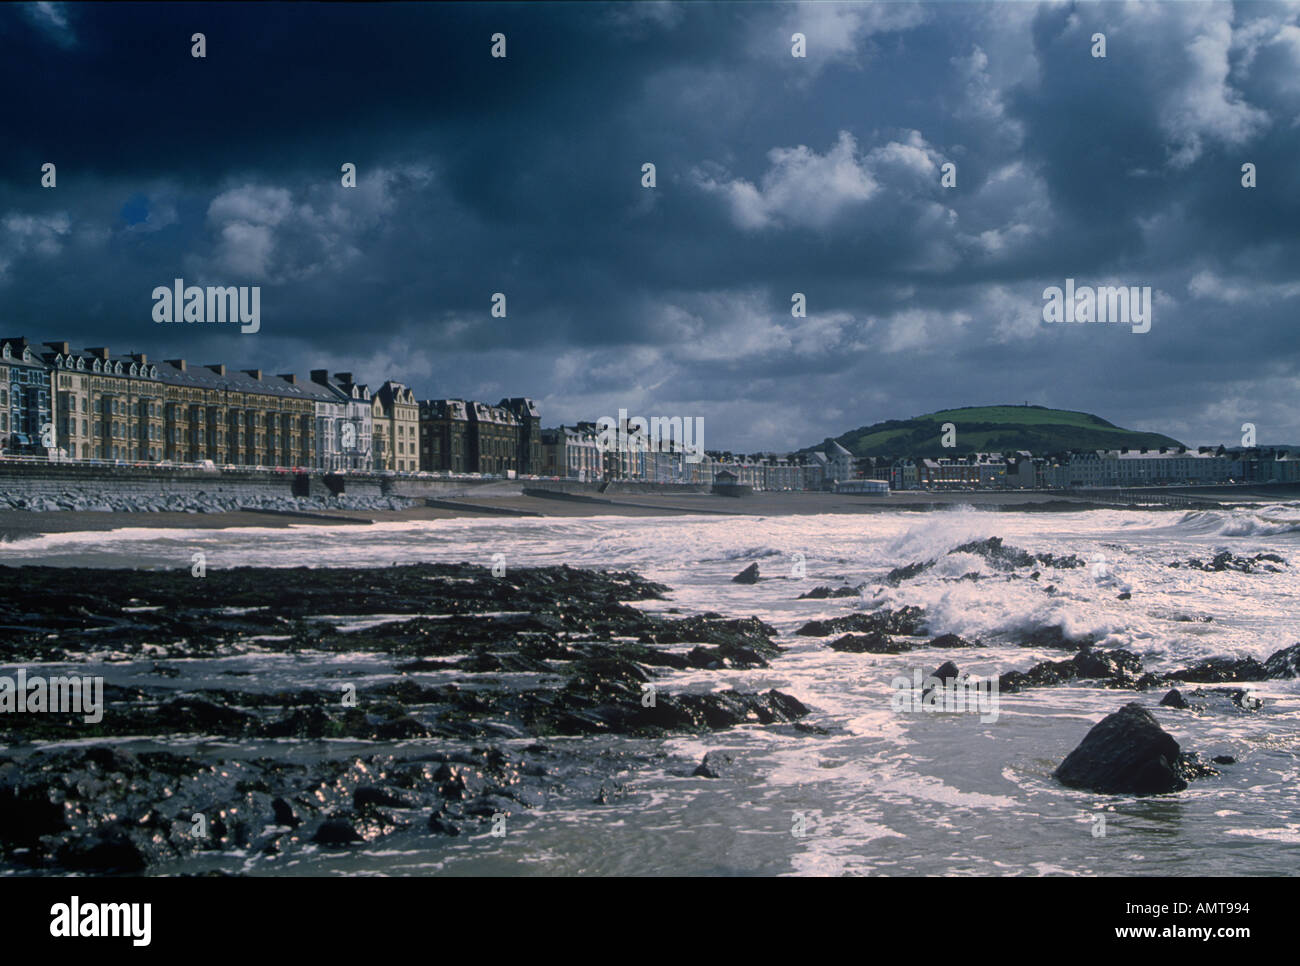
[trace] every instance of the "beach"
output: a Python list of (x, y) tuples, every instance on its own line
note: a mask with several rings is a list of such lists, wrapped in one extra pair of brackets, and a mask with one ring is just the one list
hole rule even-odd
[[(636, 517), (702, 515), (776, 517), (825, 514), (867, 514), (896, 511), (928, 511), (963, 506), (992, 511), (1050, 512), (1083, 510), (1105, 505), (1053, 491), (966, 491), (952, 492), (896, 491), (884, 496), (806, 492), (760, 492), (734, 498), (699, 493), (573, 494), (521, 490), (517, 493), (457, 497), (399, 510), (330, 509), (313, 508), (302, 512), (252, 509), (203, 513), (0, 510), (0, 541), (14, 541), (42, 534), (116, 530), (124, 528), (214, 529), (384, 523), (491, 517)], [(1233, 495), (1233, 502), (1269, 502), (1268, 495), (1246, 491)], [(1222, 498), (1217, 494), (1204, 494), (1206, 502)]]

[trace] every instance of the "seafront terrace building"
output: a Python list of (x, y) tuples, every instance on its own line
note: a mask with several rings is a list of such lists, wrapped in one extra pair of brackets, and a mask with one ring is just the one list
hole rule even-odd
[(22, 337), (0, 339), (0, 449), (13, 454), (45, 455), (55, 444), (53, 438), (53, 405), (49, 368), (35, 347)]
[(67, 342), (47, 343), (51, 351), (45, 355), (56, 397), (54, 421), (58, 448), (69, 458), (159, 462), (195, 462), (207, 460), (223, 465), (309, 467), (314, 464), (314, 407), (322, 392), (298, 382), (295, 376), (264, 376), (261, 370), (234, 371), (221, 364), (191, 367), (185, 359), (152, 361), (144, 354), (114, 355), (107, 346), (73, 351)]
[(588, 428), (577, 426), (562, 426), (541, 430), (542, 467), (541, 475), (581, 481), (600, 481), (603, 477), (604, 458), (597, 441), (597, 434), (592, 424), (586, 424)]
[(420, 470), (419, 437), (419, 406), (413, 392), (402, 383), (390, 380), (386, 382), (372, 395), (374, 469), (398, 472), (414, 472)]
[(518, 473), (520, 421), (511, 410), (471, 401), (468, 405), (468, 454), (471, 471), (489, 475), (502, 475)]
[(313, 383), (323, 387), (332, 394), (336, 402), (334, 407), (318, 402), (316, 411), (317, 467), (327, 470), (363, 471), (372, 469), (373, 403), (368, 386), (355, 383), (350, 372), (335, 373), (332, 378), (326, 370), (311, 370), (310, 376)]

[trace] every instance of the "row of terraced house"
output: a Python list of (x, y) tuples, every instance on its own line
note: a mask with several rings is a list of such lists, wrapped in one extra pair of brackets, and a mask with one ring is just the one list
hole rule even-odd
[(412, 389), (392, 379), (373, 389), (348, 373), (314, 369), (306, 380), (292, 373), (273, 374), (257, 369), (232, 370), (223, 364), (195, 365), (184, 359), (156, 360), (143, 353), (113, 354), (107, 346), (74, 350), (68, 342), (31, 343), (22, 337), (0, 339), (0, 455), (139, 463), (187, 463), (348, 471), (434, 472), (503, 475), (540, 473), (541, 464), (540, 416), (533, 401), (522, 397), (504, 399), (496, 406), (461, 400), (417, 400)]

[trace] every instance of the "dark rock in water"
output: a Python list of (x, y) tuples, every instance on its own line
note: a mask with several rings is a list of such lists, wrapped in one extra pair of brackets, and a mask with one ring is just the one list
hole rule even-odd
[(1132, 595), (1131, 593), (1126, 591), (1121, 593), (1117, 597), (1117, 599), (1125, 601), (1131, 599)]
[(1174, 561), (1167, 565), (1172, 568), (1186, 567), (1191, 569), (1214, 572), (1233, 571), (1245, 573), (1280, 573), (1286, 565), (1285, 560), (1277, 554), (1267, 553), (1257, 554), (1253, 557), (1237, 556), (1226, 550), (1218, 553), (1211, 560), (1203, 561), (1191, 558), (1184, 562)]
[(1068, 634), (1062, 625), (1053, 625), (1046, 627), (1039, 628), (1023, 638), (1018, 642), (1019, 646), (1026, 647), (1053, 648), (1067, 650), (1075, 650), (1081, 647), (1090, 645), (1096, 642), (1096, 638), (1091, 635), (1084, 635), (1077, 637), (1073, 637)]
[(318, 828), (313, 838), (314, 842), (321, 845), (335, 847), (348, 845), (363, 840), (349, 821), (340, 817), (325, 819)]
[(753, 584), (759, 582), (759, 568), (757, 563), (753, 563), (732, 578), (732, 582), (747, 584)]
[(291, 827), (297, 827), (301, 821), (292, 805), (282, 797), (277, 797), (271, 802), (274, 818), (277, 825)]
[(1160, 705), (1177, 709), (1187, 709), (1189, 706), (1178, 689), (1172, 689), (1159, 701)]
[(1141, 660), (1133, 653), (1124, 649), (1094, 650), (1090, 647), (1084, 647), (1070, 659), (1078, 669), (1080, 678), (1114, 678), (1126, 672), (1134, 674), (1142, 670)]
[(1222, 765), (1235, 764), (1236, 760), (1233, 756), (1227, 755), (1218, 755), (1211, 759), (1213, 763)]
[(1024, 672), (1010, 670), (999, 677), (999, 690), (1015, 693), (1029, 687), (1050, 686), (1078, 679), (1102, 679), (1108, 686), (1144, 690), (1158, 681), (1153, 674), (1136, 677), (1142, 670), (1140, 659), (1131, 652), (1121, 649), (1095, 651), (1089, 647), (1083, 647), (1070, 659), (1057, 662), (1043, 662)]
[[(567, 567), (519, 568), (503, 579), (470, 564), (420, 564), (382, 568), (223, 568), (196, 582), (187, 567), (167, 572), (0, 566), (0, 649), (8, 662), (96, 663), (118, 653), (146, 667), (159, 659), (182, 674), (148, 676), (127, 686), (105, 685), (103, 720), (89, 724), (79, 715), (0, 716), (0, 745), (23, 749), (0, 760), (0, 876), (16, 871), (130, 873), (203, 855), (233, 870), (267, 856), (293, 856), (305, 848), (376, 841), (426, 815), (430, 834), (471, 835), (498, 814), (541, 806), (560, 789), (589, 799), (612, 773), (659, 766), (647, 752), (609, 751), (606, 742), (550, 744), (550, 737), (591, 735), (651, 738), (755, 725), (780, 726), (792, 735), (825, 731), (799, 721), (809, 709), (788, 693), (657, 689), (662, 669), (762, 667), (780, 653), (776, 629), (754, 618), (732, 619), (712, 613), (675, 619), (642, 611), (633, 601), (662, 599), (667, 589), (632, 574), (588, 571)], [(207, 659), (266, 653), (380, 656), (399, 672), (356, 688), (354, 703), (341, 700), (338, 684), (244, 690)], [(119, 751), (109, 740), (192, 738), (193, 754)], [(863, 616), (870, 630), (887, 636), (909, 627), (906, 611)], [(262, 742), (286, 738), (322, 742), (307, 756), (267, 753)], [(321, 739), (358, 739), (382, 744), (361, 754), (353, 742), (326, 745)], [(376, 617), (361, 633), (344, 627), (345, 619)], [(435, 681), (402, 674), (400, 669), (442, 671)], [(526, 746), (522, 753), (501, 746), (514, 738)], [(105, 743), (66, 747), (70, 739)]]
[(457, 836), (461, 833), (459, 829), (455, 824), (439, 814), (434, 814), (430, 816), (428, 824), (429, 831), (438, 834), (450, 836)]
[(947, 681), (956, 679), (960, 677), (960, 671), (953, 661), (946, 661), (930, 674), (930, 676), (946, 683)]
[(1268, 669), (1253, 658), (1239, 658), (1217, 657), (1205, 660), (1182, 670), (1170, 672), (1164, 675), (1165, 680), (1188, 680), (1214, 683), (1230, 681), (1260, 681), (1269, 678)]
[(767, 661), (779, 655), (782, 650), (771, 640), (777, 630), (754, 617), (739, 619), (724, 619), (702, 616), (663, 622), (652, 631), (640, 635), (640, 642), (648, 644), (674, 644), (700, 641), (718, 645), (714, 647), (695, 647), (685, 657), (667, 652), (639, 652), (635, 656), (638, 660), (682, 669), (693, 667), (709, 669), (766, 667)]
[(847, 587), (832, 588), (828, 586), (819, 586), (801, 595), (797, 599), (801, 600), (808, 599), (827, 599), (857, 596), (860, 592), (857, 588)]
[(1100, 793), (1149, 795), (1180, 791), (1186, 788), (1189, 779), (1214, 772), (1197, 762), (1193, 756), (1183, 754), (1177, 741), (1162, 729), (1154, 717), (1138, 703), (1132, 702), (1106, 717), (1091, 729), (1078, 747), (1067, 756), (1053, 774), (1064, 785)]
[(929, 562), (917, 562), (901, 567), (892, 569), (884, 579), (886, 583), (892, 586), (898, 586), (902, 581), (911, 579), (924, 572), (933, 566), (933, 561)]
[(1269, 678), (1291, 678), (1300, 677), (1300, 643), (1297, 643), (1273, 653), (1263, 664)]
[(734, 771), (735, 760), (731, 754), (718, 751), (712, 751), (707, 753), (693, 772), (693, 776), (715, 779), (730, 776)]
[(877, 632), (873, 632), (865, 635), (847, 634), (829, 643), (831, 649), (843, 652), (884, 654), (896, 654), (914, 649), (915, 645), (904, 642), (896, 641), (888, 636)]
[(124, 822), (114, 821), (101, 826), (93, 833), (76, 838), (62, 845), (58, 852), (58, 861), (64, 868), (74, 871), (131, 873), (140, 871), (147, 866), (147, 858), (129, 832)]
[(977, 641), (970, 641), (956, 634), (948, 633), (936, 637), (929, 642), (929, 646), (933, 648), (966, 648), (983, 646)]
[(917, 636), (924, 630), (924, 610), (910, 605), (893, 611), (886, 609), (868, 614), (858, 613), (827, 620), (816, 620), (808, 622), (794, 632), (801, 636), (827, 636), (838, 633), (853, 632), (888, 634), (904, 636)]
[[(945, 685), (950, 681), (956, 680), (960, 678), (960, 672), (956, 664), (950, 660), (942, 664), (930, 674), (929, 678), (937, 679)], [(932, 691), (934, 690), (934, 686), (927, 686), (922, 693), (922, 699)]]
[(1015, 547), (1004, 545), (1002, 538), (994, 536), (982, 541), (973, 541), (954, 548), (950, 553), (966, 553), (981, 556), (1000, 570), (1007, 570), (1038, 565), (1060, 569), (1074, 569), (1085, 566), (1085, 562), (1074, 554), (1058, 557), (1052, 553), (1034, 555)]

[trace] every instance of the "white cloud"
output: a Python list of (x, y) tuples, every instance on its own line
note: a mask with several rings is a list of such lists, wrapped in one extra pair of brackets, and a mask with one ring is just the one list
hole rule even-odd
[(1229, 304), (1263, 303), (1300, 296), (1300, 282), (1282, 283), (1266, 283), (1254, 278), (1237, 281), (1226, 279), (1210, 270), (1201, 270), (1188, 282), (1188, 293), (1194, 297), (1222, 302)]
[(769, 168), (757, 186), (741, 177), (729, 180), (715, 178), (698, 169), (692, 174), (696, 185), (705, 191), (724, 197), (730, 207), (733, 220), (740, 229), (752, 230), (783, 224), (823, 229), (845, 210), (870, 198), (879, 188), (858, 152), (856, 140), (848, 131), (841, 131), (835, 144), (826, 154), (820, 155), (803, 144), (793, 148), (774, 148), (768, 152)]

